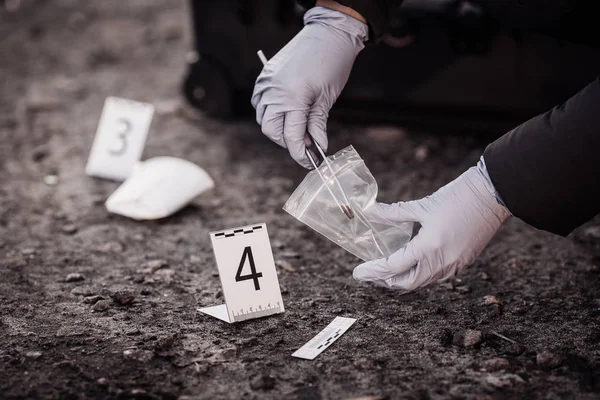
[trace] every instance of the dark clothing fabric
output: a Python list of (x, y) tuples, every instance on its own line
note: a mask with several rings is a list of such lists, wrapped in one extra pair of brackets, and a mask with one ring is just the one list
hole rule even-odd
[[(600, 1), (596, 0), (471, 0), (470, 2), (480, 6), (491, 17), (512, 28), (532, 32), (542, 33), (563, 39), (595, 45), (600, 44), (600, 28), (598, 22), (598, 18), (600, 7)], [(352, 8), (361, 14), (368, 21), (371, 33), (370, 41), (376, 41), (386, 30), (392, 12), (403, 3), (403, 0), (336, 0), (341, 4)], [(311, 7), (315, 5), (315, 0), (298, 0), (300, 4), (306, 7)]]
[(575, 228), (600, 213), (600, 81), (597, 79), (563, 104), (526, 122), (489, 145), (484, 152), (484, 159), (491, 179), (502, 200), (513, 214), (536, 228), (566, 236)]

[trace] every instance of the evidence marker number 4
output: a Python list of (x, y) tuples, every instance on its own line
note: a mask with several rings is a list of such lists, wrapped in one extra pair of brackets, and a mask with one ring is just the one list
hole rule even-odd
[(227, 322), (235, 322), (262, 317), (278, 313), (285, 312), (266, 224), (262, 223), (216, 232), (211, 232), (210, 235), (226, 304), (198, 309), (202, 312)]

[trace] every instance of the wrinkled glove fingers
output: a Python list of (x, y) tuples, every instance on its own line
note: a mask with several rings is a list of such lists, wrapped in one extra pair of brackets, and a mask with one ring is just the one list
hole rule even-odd
[(302, 166), (310, 170), (312, 166), (305, 153), (306, 146), (305, 141), (305, 137), (307, 126), (307, 117), (305, 112), (301, 111), (290, 111), (285, 114), (285, 117), (283, 129), (283, 138), (290, 154), (292, 158)]
[(354, 279), (361, 281), (385, 281), (399, 274), (405, 273), (413, 268), (418, 262), (414, 255), (414, 244), (412, 241), (386, 259), (381, 259), (368, 262), (361, 264), (354, 269), (353, 275)]
[(325, 153), (328, 147), (327, 126), (327, 122), (328, 114), (325, 110), (320, 107), (313, 107), (309, 112), (307, 128), (311, 136), (318, 144)]
[(402, 202), (391, 204), (379, 203), (375, 203), (364, 210), (365, 216), (374, 221), (389, 223), (412, 222), (419, 222), (423, 221), (419, 214), (416, 201), (411, 201), (407, 202)]
[(264, 135), (279, 145), (285, 148), (286, 144), (283, 135), (284, 129), (285, 113), (279, 112), (272, 106), (266, 108), (266, 110), (262, 119), (261, 129)]

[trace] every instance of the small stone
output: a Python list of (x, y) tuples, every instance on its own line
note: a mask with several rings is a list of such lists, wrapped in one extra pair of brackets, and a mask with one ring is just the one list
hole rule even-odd
[(147, 296), (151, 294), (151, 291), (148, 289), (145, 288), (141, 290), (140, 294), (144, 296)]
[(153, 352), (148, 350), (134, 349), (128, 349), (123, 352), (124, 357), (128, 359), (134, 360), (143, 363), (148, 362), (154, 357), (154, 353)]
[(485, 297), (484, 295), (484, 305), (498, 305), (502, 303), (494, 296), (490, 295), (486, 295)]
[(502, 370), (506, 370), (510, 368), (510, 364), (508, 360), (504, 358), (492, 358), (481, 363), (481, 369), (482, 369), (489, 372), (494, 372)]
[(131, 336), (136, 335), (140, 333), (140, 330), (137, 328), (132, 328), (125, 331), (125, 333), (126, 335)]
[(68, 234), (73, 234), (77, 232), (78, 230), (77, 226), (73, 224), (65, 224), (61, 229), (63, 233)]
[(558, 355), (549, 351), (545, 350), (536, 354), (536, 362), (539, 367), (546, 369), (550, 369), (558, 367), (562, 362), (562, 358)]
[(24, 255), (32, 255), (36, 253), (36, 249), (34, 248), (24, 248), (26, 249), (22, 249), (21, 252)]
[(465, 294), (470, 293), (471, 289), (467, 286), (459, 286), (455, 288), (456, 291), (461, 294)]
[(169, 268), (169, 262), (163, 259), (158, 259), (156, 260), (152, 260), (147, 262), (142, 265), (140, 270), (137, 272), (141, 273), (148, 274), (153, 274), (158, 270), (164, 268)]
[(279, 259), (280, 260), (276, 260), (275, 265), (283, 269), (288, 272), (292, 272), (290, 273), (296, 272), (296, 270), (288, 261)]
[(480, 275), (480, 279), (485, 281), (489, 281), (490, 279), (489, 275), (485, 272), (481, 272)]
[(210, 276), (215, 277), (219, 277), (219, 273), (218, 272), (214, 272), (210, 274), (212, 275)]
[(95, 305), (97, 302), (104, 299), (103, 296), (99, 295), (96, 295), (92, 296), (88, 296), (84, 298), (82, 302), (85, 304)]
[(100, 378), (96, 381), (98, 385), (103, 386), (108, 386), (108, 382), (109, 383), (107, 379), (105, 378)]
[(282, 255), (280, 256), (287, 258), (299, 258), (300, 256), (300, 254), (296, 252), (292, 251), (285, 251), (279, 254)]
[(193, 264), (198, 264), (202, 262), (202, 258), (196, 255), (192, 255), (189, 257), (189, 261)]
[(74, 288), (69, 292), (73, 295), (78, 296), (87, 296), (85, 297), (91, 296), (96, 294), (96, 290), (93, 288), (89, 286), (78, 286)]
[(482, 340), (483, 336), (481, 331), (475, 330), (467, 329), (458, 332), (454, 334), (453, 340), (453, 344), (465, 347), (472, 347), (478, 345)]
[(600, 239), (600, 226), (593, 226), (584, 230), (584, 235), (590, 238), (595, 239)]
[(497, 388), (510, 387), (520, 384), (525, 383), (523, 379), (519, 376), (514, 374), (503, 374), (501, 375), (488, 375), (484, 380), (489, 384)]
[(103, 312), (109, 309), (111, 305), (111, 302), (108, 300), (101, 300), (97, 302), (96, 302), (92, 308), (93, 311), (96, 312)]
[(420, 146), (419, 146), (415, 149), (414, 156), (416, 160), (421, 162), (425, 160), (428, 156), (429, 151), (427, 147), (422, 145)]
[(332, 313), (335, 314), (340, 314), (344, 311), (343, 310), (342, 308), (336, 308), (332, 310)]
[(56, 175), (46, 175), (45, 177), (44, 175), (43, 182), (48, 186), (54, 186), (58, 185), (59, 181), (59, 177)]
[(154, 346), (156, 352), (157, 351), (165, 351), (170, 349), (174, 344), (176, 339), (176, 335), (169, 335), (171, 336), (162, 337), (157, 339)]
[(84, 277), (79, 273), (69, 273), (65, 279), (65, 282), (76, 282), (84, 280)]
[(263, 375), (259, 375), (251, 380), (250, 384), (250, 388), (255, 391), (260, 390), (268, 391), (274, 388), (276, 382), (274, 378), (269, 376)]
[(110, 241), (100, 245), (97, 249), (99, 251), (105, 253), (118, 253), (123, 251), (124, 250), (124, 246), (119, 242), (114, 241)]
[(42, 352), (36, 351), (30, 351), (25, 354), (25, 357), (33, 359), (37, 359), (41, 357), (42, 356)]
[(135, 296), (132, 292), (128, 291), (117, 291), (111, 296), (114, 302), (119, 305), (124, 306), (131, 304), (134, 300)]

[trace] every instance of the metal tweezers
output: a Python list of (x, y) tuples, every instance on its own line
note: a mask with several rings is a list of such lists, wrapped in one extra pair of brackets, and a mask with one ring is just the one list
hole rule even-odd
[[(308, 158), (336, 203), (345, 215), (350, 219), (354, 219), (354, 214), (350, 206), (350, 203), (327, 157), (322, 149), (316, 141), (307, 133), (307, 135), (311, 140), (311, 145), (306, 147), (305, 152)], [(332, 180), (343, 197), (343, 201), (340, 201), (333, 192), (328, 181), (319, 169), (320, 163), (317, 163), (313, 154), (313, 148), (316, 148), (330, 172)]]

